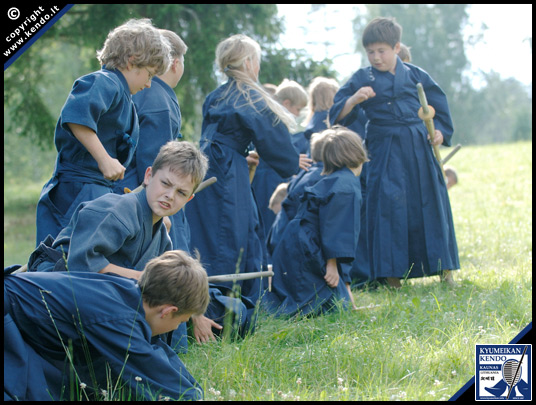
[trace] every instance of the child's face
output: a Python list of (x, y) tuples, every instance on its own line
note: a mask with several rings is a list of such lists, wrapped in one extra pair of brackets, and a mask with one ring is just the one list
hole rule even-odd
[(184, 314), (176, 316), (172, 315), (174, 311), (167, 306), (159, 312), (150, 316), (148, 320), (146, 316), (146, 319), (149, 324), (151, 328), (152, 336), (155, 336), (172, 331), (172, 330), (176, 330), (181, 323), (186, 322), (191, 318), (191, 314)]
[(296, 117), (299, 117), (300, 113), (300, 111), (306, 106), (304, 105), (302, 106), (293, 104), (290, 100), (286, 99), (285, 99), (282, 104), (284, 105), (286, 109)]
[(142, 90), (146, 88), (150, 88), (152, 79), (155, 75), (155, 68), (150, 66), (144, 67), (135, 67), (129, 62), (126, 69), (120, 70), (124, 76), (129, 86), (130, 92), (133, 95)]
[(161, 168), (155, 173), (152, 172), (152, 168), (150, 166), (146, 171), (144, 181), (146, 187), (147, 201), (153, 213), (153, 224), (165, 216), (169, 216), (173, 215), (183, 208), (187, 202), (191, 199), (194, 189), (194, 184), (190, 175), (182, 176), (170, 171), (168, 167)]
[(383, 72), (390, 72), (395, 75), (397, 56), (400, 48), (400, 43), (397, 43), (393, 49), (389, 44), (385, 43), (373, 43), (365, 48), (369, 62), (376, 69)]

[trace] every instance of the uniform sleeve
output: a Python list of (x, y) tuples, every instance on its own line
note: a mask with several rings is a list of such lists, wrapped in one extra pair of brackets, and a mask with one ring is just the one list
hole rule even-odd
[(102, 115), (112, 107), (116, 103), (121, 91), (117, 83), (105, 76), (97, 74), (90, 74), (76, 80), (64, 106), (63, 107), (60, 118), (64, 129), (69, 130), (66, 123), (73, 123), (87, 126), (97, 133), (97, 124)]
[(70, 243), (68, 259), (68, 268), (72, 271), (83, 271), (98, 272), (110, 263), (108, 257), (120, 250), (126, 240), (136, 235), (136, 230), (117, 217), (114, 213), (101, 210), (96, 210), (89, 208), (84, 208), (78, 213), (78, 217), (73, 225), (73, 229)]
[[(178, 357), (169, 346), (158, 338), (151, 339), (151, 330), (143, 318), (143, 314), (139, 314), (139, 318), (133, 323), (130, 317), (118, 320), (115, 316), (110, 321), (102, 320), (95, 324), (85, 325), (84, 330), (87, 339), (98, 354), (110, 367), (115, 376), (120, 376), (135, 393), (131, 393), (136, 399), (143, 398), (150, 400), (168, 399), (175, 400), (198, 400), (203, 399), (203, 391)], [(100, 358), (97, 364), (101, 362)]]
[(358, 90), (366, 84), (360, 82), (359, 70), (338, 90), (334, 98), (334, 105), (330, 108), (328, 117), (331, 125), (340, 124), (348, 127), (359, 118), (359, 112), (361, 108), (358, 104), (352, 109), (348, 115), (338, 122), (337, 118), (343, 109), (349, 97), (350, 97)]
[(321, 244), (324, 258), (336, 258), (343, 262), (354, 260), (358, 237), (358, 232), (356, 232), (356, 224), (358, 224), (360, 212), (356, 208), (356, 194), (347, 192), (342, 192), (335, 194), (331, 194), (319, 208), (319, 228), (321, 239)]

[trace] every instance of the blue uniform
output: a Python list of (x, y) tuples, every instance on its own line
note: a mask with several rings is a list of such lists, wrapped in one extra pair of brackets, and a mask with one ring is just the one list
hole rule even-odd
[(371, 268), (371, 280), (389, 277), (410, 278), (438, 274), (443, 270), (459, 268), (458, 252), (450, 204), (443, 177), (428, 140), (426, 127), (417, 114), (420, 105), (416, 88), (417, 83), (422, 83), (429, 103), (436, 110), (434, 126), (444, 134), (444, 145), (450, 145), (453, 129), (446, 97), (442, 90), (425, 71), (413, 65), (404, 63), (398, 57), (395, 75), (369, 67), (358, 70), (336, 94), (330, 113), (332, 123), (339, 115), (347, 99), (363, 86), (371, 86), (377, 95), (357, 106), (339, 124), (348, 125), (358, 117), (359, 110), (363, 108), (369, 121), (367, 125), (366, 142), (370, 160), (367, 170), (366, 203), (369, 256)]
[[(120, 387), (114, 397), (151, 400), (161, 398), (198, 400), (203, 398), (203, 391), (175, 353), (157, 337), (152, 337), (152, 332), (145, 318), (140, 288), (134, 280), (105, 274), (66, 272), (53, 273), (26, 273), (4, 276), (4, 400), (68, 400), (71, 396), (86, 398), (79, 387), (80, 383), (88, 385), (84, 390), (91, 399), (103, 399), (101, 389), (108, 390), (111, 385)], [(75, 379), (66, 353), (67, 347), (72, 347), (72, 365), (79, 379)]]
[[(306, 187), (298, 212), (292, 221), (286, 227), (280, 242), (272, 255), (274, 276), (272, 282), (272, 292), (266, 293), (265, 300), (267, 308), (279, 315), (315, 314), (331, 310), (336, 300), (342, 300), (345, 307), (351, 301), (346, 286), (347, 274), (343, 274), (342, 265), (354, 261), (358, 241), (360, 222), (361, 192), (358, 179), (348, 168), (343, 168), (324, 177), (313, 186)], [(336, 258), (339, 271), (340, 280), (338, 286), (334, 288), (329, 287), (325, 280), (327, 259)]]
[[(164, 224), (161, 219), (153, 228), (152, 219), (152, 211), (147, 202), (145, 188), (141, 192), (122, 195), (109, 193), (94, 200), (82, 203), (74, 214), (68, 226), (62, 230), (51, 246), (56, 252), (65, 252), (67, 256), (67, 266), (70, 271), (77, 271), (98, 272), (111, 263), (126, 268), (142, 271), (148, 261), (171, 249), (171, 243)], [(38, 255), (44, 249), (41, 244), (32, 255), (29, 262), (29, 270), (44, 271), (53, 271), (57, 262)], [(63, 260), (60, 259), (60, 266), (55, 269), (64, 270), (61, 266)]]
[(289, 182), (286, 198), (281, 202), (281, 210), (276, 216), (275, 220), (267, 236), (267, 243), (268, 251), (271, 255), (279, 242), (285, 229), (288, 224), (295, 216), (299, 207), (301, 198), (303, 195), (306, 187), (316, 184), (321, 178), (321, 174), (323, 170), (323, 162), (316, 162), (311, 165), (308, 171), (302, 170)]
[(251, 184), (257, 204), (264, 230), (265, 235), (267, 235), (275, 219), (275, 214), (269, 207), (270, 198), (279, 184), (288, 181), (288, 178), (284, 178), (280, 175), (266, 163), (261, 158), (257, 167), (253, 181)]
[(55, 131), (55, 145), (58, 152), (53, 176), (44, 186), (37, 206), (36, 225), (36, 246), (50, 234), (54, 238), (68, 223), (72, 214), (79, 204), (113, 191), (113, 182), (105, 179), (99, 169), (96, 161), (87, 150), (74, 136), (67, 124), (72, 123), (85, 126), (95, 131), (104, 148), (111, 157), (117, 159), (125, 168), (130, 163), (137, 143), (139, 132), (138, 120), (127, 81), (119, 70), (109, 70), (104, 67), (102, 69), (77, 79), (61, 112)]
[(299, 132), (291, 136), (292, 143), (296, 150), (301, 154), (309, 154), (310, 145), (309, 144), (309, 138), (305, 137), (305, 132), (303, 131), (304, 132)]
[[(260, 226), (258, 209), (251, 190), (248, 167), (245, 157), (249, 146), (252, 142), (260, 157), (282, 177), (288, 177), (296, 173), (299, 167), (299, 155), (292, 145), (289, 132), (282, 122), (274, 125), (275, 116), (266, 106), (263, 100), (257, 101), (254, 109), (235, 89), (236, 82), (232, 79), (208, 95), (203, 106), (203, 120), (201, 140), (201, 149), (209, 158), (208, 178), (216, 175), (218, 182), (203, 191), (203, 198), (195, 198), (188, 204), (187, 217), (192, 230), (191, 241), (192, 249), (198, 249), (204, 266), (209, 275), (228, 274), (238, 270), (240, 273), (261, 271), (266, 262), (264, 257), (266, 253), (264, 231)], [(264, 288), (259, 279), (238, 282), (243, 296), (256, 304)], [(256, 98), (258, 94), (252, 89), (252, 99)], [(230, 288), (232, 283), (223, 284)], [(231, 85), (230, 93), (226, 93)]]

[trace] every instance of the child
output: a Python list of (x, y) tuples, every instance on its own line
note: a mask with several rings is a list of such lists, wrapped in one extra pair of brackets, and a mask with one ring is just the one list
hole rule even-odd
[[(300, 166), (306, 168), (309, 161), (302, 159), (292, 146), (288, 126), (294, 125), (294, 118), (258, 84), (261, 55), (260, 45), (247, 36), (238, 34), (221, 41), (216, 50), (216, 63), (229, 80), (207, 96), (203, 106), (201, 149), (208, 157), (210, 163), (207, 177), (215, 176), (219, 181), (203, 191), (203, 199), (193, 200), (186, 213), (192, 232), (191, 244), (193, 249), (198, 249), (208, 274), (215, 275), (238, 272), (242, 273), (259, 271), (266, 267), (263, 229), (259, 221), (259, 214), (251, 189), (248, 166), (246, 159), (248, 146), (253, 143), (260, 157), (283, 177), (288, 177), (296, 173)], [(264, 280), (254, 279), (235, 283), (241, 291), (242, 299), (249, 304), (248, 314), (252, 315), (254, 308), (264, 289)], [(233, 283), (219, 283), (224, 296), (233, 287)]]
[(196, 400), (203, 399), (202, 389), (176, 354), (156, 336), (175, 329), (192, 315), (205, 313), (209, 300), (207, 275), (200, 263), (182, 251), (170, 251), (148, 262), (138, 282), (113, 275), (88, 272), (24, 273), (4, 276), (4, 369), (10, 371), (4, 374), (4, 399), (17, 400), (65, 400), (73, 397), (87, 400), (112, 399), (154, 400), (163, 398)]
[(453, 277), (450, 270), (459, 269), (459, 259), (450, 205), (444, 180), (438, 163), (434, 157), (425, 126), (417, 114), (420, 107), (416, 86), (419, 82), (423, 84), (429, 104), (435, 108), (436, 144), (450, 145), (453, 129), (446, 97), (444, 93), (425, 71), (411, 64), (404, 64), (397, 55), (400, 47), (401, 28), (392, 18), (377, 18), (370, 22), (364, 32), (362, 41), (372, 66), (358, 70), (338, 92), (330, 112), (330, 120), (344, 125), (355, 120), (360, 110), (364, 109), (369, 120), (366, 135), (367, 148), (371, 158), (368, 167), (366, 202), (369, 255), (372, 279), (386, 279), (389, 284), (396, 287), (400, 286), (400, 278), (422, 277), (438, 274), (450, 283)]
[(398, 53), (399, 58), (403, 61), (401, 62), (410, 63), (412, 62), (412, 58), (410, 50), (410, 48), (404, 44), (400, 43), (400, 49)]
[[(275, 219), (275, 215), (268, 207), (271, 195), (279, 184), (288, 180), (288, 177), (283, 177), (267, 164), (264, 160), (260, 159), (252, 183), (252, 187), (262, 220), (264, 227), (265, 236), (267, 235)], [(284, 79), (282, 83), (278, 86), (274, 98), (281, 103), (293, 116), (298, 117), (302, 109), (306, 106), (308, 97), (306, 92), (301, 85), (294, 81)], [(303, 137), (303, 133), (299, 134), (295, 134), (291, 136), (293, 143), (298, 139)], [(296, 149), (300, 149), (295, 145)]]
[(121, 195), (109, 193), (91, 201), (80, 204), (67, 227), (63, 229), (54, 241), (47, 239), (47, 243), (42, 243), (31, 256), (28, 265), (30, 271), (42, 271), (65, 270), (64, 253), (67, 257), (66, 267), (71, 271), (83, 271), (103, 273), (112, 272), (122, 276), (137, 279), (141, 276), (141, 271), (149, 260), (172, 248), (170, 240), (162, 220), (166, 216), (174, 215), (191, 199), (196, 188), (203, 179), (207, 170), (207, 159), (192, 143), (186, 142), (171, 141), (162, 147), (152, 166), (147, 168), (144, 179), (144, 188), (141, 192)]
[(307, 148), (307, 153), (310, 153), (309, 146), (309, 142), (313, 133), (320, 133), (329, 126), (328, 113), (330, 108), (333, 104), (334, 97), (340, 86), (335, 79), (323, 77), (315, 77), (311, 82), (308, 89), (309, 97), (309, 102), (308, 106), (309, 112), (305, 122), (306, 128), (304, 132), (305, 139), (308, 141)]
[(308, 99), (308, 94), (301, 85), (294, 81), (286, 79), (285, 78), (277, 88), (274, 97), (292, 114), (297, 118), (300, 114), (301, 110), (307, 105)]
[(37, 206), (36, 225), (36, 246), (50, 234), (53, 238), (66, 226), (79, 203), (90, 200), (113, 191), (114, 181), (122, 179), (131, 159), (138, 140), (138, 120), (131, 95), (150, 86), (152, 77), (165, 72), (169, 65), (169, 45), (147, 19), (129, 21), (109, 33), (102, 50), (97, 52), (97, 58), (103, 66), (101, 70), (88, 74), (76, 80), (59, 117), (55, 132), (55, 143), (58, 153), (53, 176), (44, 186)]
[(358, 178), (363, 164), (367, 159), (360, 137), (354, 132), (339, 126), (326, 130), (323, 152), (324, 169), (322, 179), (312, 186), (306, 188), (297, 214), (285, 229), (281, 241), (276, 247), (272, 256), (274, 274), (272, 284), (272, 292), (267, 293), (265, 301), (268, 309), (278, 315), (311, 315), (331, 311), (338, 300), (342, 300), (344, 306), (353, 299), (346, 282), (347, 275), (342, 274), (341, 265), (355, 260), (360, 224), (361, 191)]
[(287, 190), (287, 196), (283, 201), (281, 205), (281, 211), (277, 214), (267, 237), (267, 246), (269, 254), (272, 254), (276, 246), (279, 242), (286, 227), (296, 214), (306, 187), (316, 184), (321, 178), (321, 174), (323, 171), (322, 155), (324, 143), (327, 132), (323, 132), (311, 134), (310, 147), (313, 164), (308, 171), (300, 171), (289, 183)]

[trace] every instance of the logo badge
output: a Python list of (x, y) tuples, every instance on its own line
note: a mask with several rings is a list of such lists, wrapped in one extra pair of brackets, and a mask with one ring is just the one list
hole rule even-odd
[(475, 391), (475, 400), (515, 400), (530, 401), (532, 397), (532, 345), (515, 344), (501, 345), (480, 345), (476, 344), (475, 380), (476, 384)]

